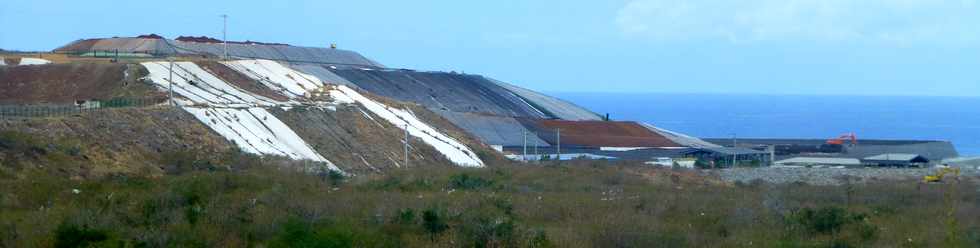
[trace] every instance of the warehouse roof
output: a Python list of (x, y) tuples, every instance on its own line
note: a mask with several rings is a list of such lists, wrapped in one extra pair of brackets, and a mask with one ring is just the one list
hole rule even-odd
[(705, 147), (703, 148), (697, 148), (688, 153), (691, 153), (700, 151), (704, 151), (724, 155), (757, 155), (768, 154), (768, 153), (761, 151), (745, 148), (739, 147), (735, 148), (731, 147)]
[(605, 121), (573, 121), (557, 120), (523, 119), (524, 123), (532, 130), (542, 135), (540, 137), (549, 143), (557, 143), (556, 130), (560, 130), (561, 145), (596, 147), (647, 147), (651, 148), (670, 147), (683, 147), (683, 146), (635, 122)]
[(863, 160), (884, 161), (892, 161), (913, 162), (919, 161), (924, 162), (928, 162), (928, 160), (922, 156), (917, 154), (895, 153), (890, 153), (886, 154), (882, 154), (865, 158)]
[(850, 158), (840, 158), (818, 157), (797, 157), (775, 162), (777, 164), (782, 164), (786, 165), (793, 164), (802, 164), (825, 165), (861, 165), (861, 163), (858, 159)]

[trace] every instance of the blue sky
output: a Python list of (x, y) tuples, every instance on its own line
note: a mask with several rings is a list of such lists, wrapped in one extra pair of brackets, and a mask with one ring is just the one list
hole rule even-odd
[(343, 49), (355, 50), (389, 66), (429, 70), (451, 70), (477, 73), (543, 91), (594, 92), (699, 92), (714, 93), (980, 96), (980, 11), (979, 0), (767, 0), (745, 1), (711, 0), (507, 1), (236, 1), (221, 3), (214, 1), (79, 1), (7, 0), (0, 2), (0, 23), (5, 27), (0, 36), (0, 48), (20, 50), (49, 50), (79, 38), (121, 36), (155, 33), (173, 38), (179, 35), (204, 35), (221, 37), (220, 13), (231, 15), (229, 39), (290, 43), (295, 45), (320, 46), (336, 43)]

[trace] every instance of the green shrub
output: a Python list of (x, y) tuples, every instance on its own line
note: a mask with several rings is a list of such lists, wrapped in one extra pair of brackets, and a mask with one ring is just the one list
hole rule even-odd
[(71, 224), (62, 223), (55, 231), (55, 241), (54, 246), (59, 248), (80, 247), (91, 247), (108, 240), (109, 236), (107, 232), (100, 230), (91, 229), (87, 227), (81, 227)]
[(397, 224), (406, 225), (414, 225), (416, 222), (416, 214), (414, 210), (410, 208), (406, 208), (398, 211), (393, 222)]
[(205, 170), (213, 170), (214, 167), (211, 161), (204, 155), (198, 152), (186, 150), (180, 150), (182, 151), (167, 152), (162, 154), (160, 164), (163, 165), (167, 173), (173, 175), (178, 175), (194, 171)]
[(832, 247), (850, 247), (854, 244), (862, 244), (876, 239), (878, 234), (878, 228), (869, 222), (867, 214), (859, 213), (850, 213), (845, 209), (834, 206), (829, 206), (816, 209), (806, 208), (797, 211), (791, 214), (790, 219), (790, 223), (800, 227), (809, 234), (818, 234), (831, 235), (836, 238), (843, 231), (842, 238), (832, 240)]
[(366, 230), (360, 227), (350, 224), (343, 223), (325, 224), (307, 223), (296, 219), (292, 219), (283, 224), (283, 231), (269, 247), (301, 247), (318, 248), (373, 247), (400, 247), (397, 241), (391, 237), (375, 230)]
[(492, 186), (493, 181), (486, 179), (480, 177), (472, 176), (466, 173), (452, 175), (449, 180), (449, 185), (451, 188), (465, 190), (476, 190)]
[(547, 233), (542, 230), (535, 230), (531, 232), (531, 237), (528, 243), (528, 247), (535, 248), (543, 248), (554, 247), (551, 241), (547, 235)]
[(344, 182), (346, 178), (341, 172), (333, 170), (330, 170), (327, 174), (330, 183), (335, 187), (340, 185)]
[(805, 208), (794, 212), (791, 216), (791, 222), (799, 225), (811, 233), (828, 234), (836, 233), (840, 230), (842, 226), (848, 222), (846, 212), (843, 208), (837, 207), (825, 207), (818, 209)]
[(429, 233), (431, 240), (435, 240), (436, 237), (448, 229), (448, 225), (446, 224), (446, 220), (441, 216), (440, 211), (433, 209), (429, 209), (424, 211), (422, 215), (423, 219), (423, 226), (425, 230)]

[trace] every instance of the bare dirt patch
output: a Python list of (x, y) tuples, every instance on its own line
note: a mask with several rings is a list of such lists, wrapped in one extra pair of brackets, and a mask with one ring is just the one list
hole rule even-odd
[(92, 63), (69, 63), (67, 64), (54, 64), (31, 66), (0, 67), (0, 104), (72, 104), (79, 100), (107, 100), (118, 97), (125, 98), (142, 98), (146, 99), (165, 98), (165, 94), (149, 85), (138, 80), (146, 74), (146, 70), (142, 66), (135, 64)]
[[(230, 143), (199, 122), (196, 118), (180, 109), (166, 107), (148, 108), (102, 109), (73, 116), (52, 118), (12, 119), (0, 120), (0, 130), (21, 133), (40, 141), (53, 142), (42, 147), (64, 147), (73, 157), (62, 158), (67, 166), (56, 167), (50, 163), (41, 163), (25, 166), (36, 167), (45, 170), (53, 170), (68, 177), (92, 178), (115, 174), (158, 175), (163, 174), (163, 169), (158, 166), (163, 156), (169, 153), (195, 151), (205, 154), (218, 154), (233, 149)], [(0, 147), (0, 155), (9, 152)], [(24, 154), (6, 154), (10, 156), (21, 156)], [(3, 161), (4, 156), (0, 156), (0, 165)]]

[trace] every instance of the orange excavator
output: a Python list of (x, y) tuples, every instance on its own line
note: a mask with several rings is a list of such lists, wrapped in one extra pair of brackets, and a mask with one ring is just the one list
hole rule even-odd
[(857, 144), (857, 137), (855, 133), (848, 133), (840, 136), (840, 137), (827, 140), (826, 144), (833, 145), (842, 145), (849, 141), (852, 146)]

